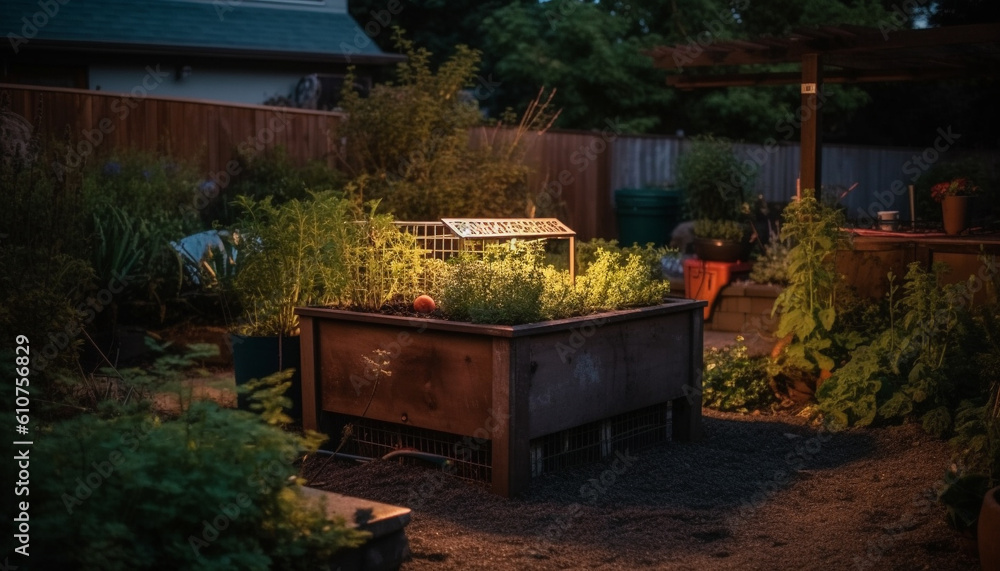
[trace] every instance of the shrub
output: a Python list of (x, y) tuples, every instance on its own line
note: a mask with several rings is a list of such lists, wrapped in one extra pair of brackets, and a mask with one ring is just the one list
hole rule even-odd
[(776, 402), (776, 398), (770, 387), (766, 371), (767, 358), (763, 356), (751, 357), (742, 336), (737, 336), (735, 345), (710, 349), (705, 356), (704, 374), (702, 384), (702, 401), (705, 406), (723, 411), (738, 412), (747, 412), (764, 408)]
[(754, 186), (755, 173), (746, 173), (734, 153), (733, 143), (727, 140), (708, 136), (695, 138), (688, 149), (679, 156), (677, 166), (678, 171), (677, 184), (684, 191), (688, 213), (692, 219), (727, 220), (740, 220), (744, 218), (744, 205), (747, 201)]
[(304, 452), (316, 449), (319, 440), (290, 434), (264, 422), (260, 416), (199, 401), (171, 421), (145, 412), (122, 411), (107, 419), (88, 414), (53, 425), (37, 443), (37, 453), (47, 459), (38, 465), (38, 485), (37, 528), (32, 554), (44, 568), (122, 569), (163, 568), (206, 569), (327, 569), (330, 555), (341, 547), (359, 545), (367, 535), (348, 528), (342, 519), (329, 521), (318, 509), (308, 508), (301, 497), (294, 461)]
[(211, 214), (209, 220), (216, 219), (220, 224), (231, 225), (240, 213), (231, 209), (228, 203), (231, 197), (245, 196), (257, 202), (268, 197), (278, 206), (289, 200), (309, 200), (310, 192), (321, 193), (328, 191), (342, 191), (348, 177), (331, 167), (324, 161), (314, 160), (303, 166), (295, 165), (284, 146), (279, 145), (262, 151), (250, 148), (241, 148), (236, 151), (237, 168), (228, 187), (221, 189), (220, 197), (210, 210)]
[(188, 163), (148, 152), (118, 150), (105, 160), (89, 163), (83, 173), (83, 192), (85, 213), (88, 217), (106, 221), (109, 209), (116, 208), (139, 220), (154, 225), (162, 231), (167, 239), (177, 239), (205, 228), (193, 207), (198, 180), (194, 167)]
[(621, 252), (615, 252), (601, 249), (597, 251), (596, 258), (584, 274), (578, 278), (577, 288), (581, 293), (583, 301), (583, 313), (652, 305), (660, 303), (669, 291), (669, 283), (651, 275), (649, 263), (638, 254)]
[[(586, 273), (597, 257), (597, 251), (602, 250), (629, 255), (635, 254), (640, 257), (643, 263), (648, 268), (651, 279), (663, 279), (662, 261), (664, 257), (677, 254), (677, 252), (666, 247), (656, 247), (652, 242), (641, 246), (637, 244), (625, 247), (620, 246), (617, 240), (608, 241), (598, 238), (576, 243), (576, 251), (577, 273), (582, 274)], [(562, 267), (565, 267), (565, 263), (561, 263)]]
[(397, 31), (396, 40), (399, 51), (407, 56), (407, 60), (397, 65), (397, 83), (377, 85), (365, 99), (352, 89), (353, 79), (346, 80), (341, 104), (348, 116), (338, 132), (347, 142), (342, 154), (344, 169), (353, 177), (346, 190), (359, 202), (378, 199), (387, 210), (402, 220), (433, 220), (449, 216), (508, 216), (523, 215), (528, 205), (527, 168), (521, 161), (524, 153), (523, 136), (529, 130), (545, 130), (550, 123), (546, 113), (547, 102), (536, 106), (511, 134), (498, 129), (475, 131), (475, 144), (470, 144), (470, 129), (481, 125), (482, 119), (476, 102), (469, 99), (462, 91), (474, 83), (480, 53), (462, 46), (435, 72), (430, 69), (430, 52), (416, 48)]

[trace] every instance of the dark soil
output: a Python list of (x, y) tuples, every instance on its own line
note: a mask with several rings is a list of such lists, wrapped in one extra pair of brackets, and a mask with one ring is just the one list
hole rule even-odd
[(949, 463), (949, 446), (912, 425), (828, 434), (807, 426), (803, 419), (792, 415), (746, 416), (705, 411), (705, 438), (699, 443), (670, 443), (629, 455), (628, 461), (590, 465), (536, 478), (523, 498), (503, 499), (478, 486), (426, 469), (384, 460), (361, 465), (320, 457), (309, 458), (303, 471), (312, 484), (332, 491), (413, 508), (413, 518), (407, 530), (413, 556), (403, 570), (436, 569), (811, 569), (944, 570), (976, 569), (979, 563), (966, 541), (945, 525), (945, 508), (932, 500)]

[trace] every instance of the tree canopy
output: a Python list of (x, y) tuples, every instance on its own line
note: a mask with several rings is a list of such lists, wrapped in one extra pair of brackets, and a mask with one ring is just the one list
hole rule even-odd
[[(657, 45), (690, 44), (703, 47), (716, 41), (785, 34), (799, 26), (843, 24), (904, 28), (997, 20), (999, 10), (993, 0), (915, 0), (905, 3), (883, 0), (568, 0), (455, 1), (432, 0), (420, 2), (400, 1), (391, 22), (403, 28), (416, 45), (432, 52), (434, 63), (442, 63), (462, 44), (483, 53), (477, 84), (490, 87), (480, 104), (494, 118), (510, 107), (520, 112), (541, 86), (557, 89), (556, 104), (563, 109), (556, 127), (601, 130), (611, 121), (628, 133), (709, 133), (754, 141), (775, 135), (775, 126), (791, 117), (801, 103), (797, 86), (726, 88), (682, 92), (665, 86), (666, 70), (655, 69), (644, 51)], [(831, 140), (850, 142), (886, 142), (884, 132), (869, 128), (872, 93), (882, 98), (899, 87), (828, 85), (824, 115), (825, 129)], [(384, 0), (352, 0), (352, 13), (363, 25), (385, 8)], [(943, 97), (937, 84), (920, 84), (918, 100), (938, 100)], [(392, 50), (391, 35), (387, 30), (373, 39), (384, 49)], [(895, 105), (895, 100), (876, 106)]]

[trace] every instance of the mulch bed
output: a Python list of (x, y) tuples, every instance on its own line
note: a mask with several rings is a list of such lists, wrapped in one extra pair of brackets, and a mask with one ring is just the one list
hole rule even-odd
[(978, 568), (978, 560), (968, 543), (945, 525), (944, 508), (933, 499), (952, 454), (947, 443), (927, 435), (914, 425), (829, 434), (808, 425), (804, 419), (793, 415), (747, 416), (705, 411), (705, 438), (699, 443), (669, 443), (629, 455), (627, 459), (571, 469), (535, 478), (525, 496), (509, 500), (492, 495), (483, 487), (457, 480), (430, 469), (388, 461), (354, 464), (318, 455), (307, 460), (302, 472), (312, 485), (345, 494), (413, 508), (413, 519), (407, 530), (413, 555), (403, 570), (530, 569), (812, 569), (819, 565), (835, 569), (964, 570)]

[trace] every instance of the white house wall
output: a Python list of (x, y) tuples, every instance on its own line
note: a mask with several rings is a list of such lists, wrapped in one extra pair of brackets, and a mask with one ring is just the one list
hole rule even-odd
[(209, 68), (193, 65), (188, 77), (178, 78), (176, 65), (162, 65), (151, 61), (148, 66), (134, 65), (92, 65), (89, 69), (89, 88), (102, 91), (151, 95), (183, 97), (251, 104), (260, 104), (274, 95), (288, 96), (302, 77), (314, 71), (304, 67), (296, 70), (274, 71), (255, 69)]

